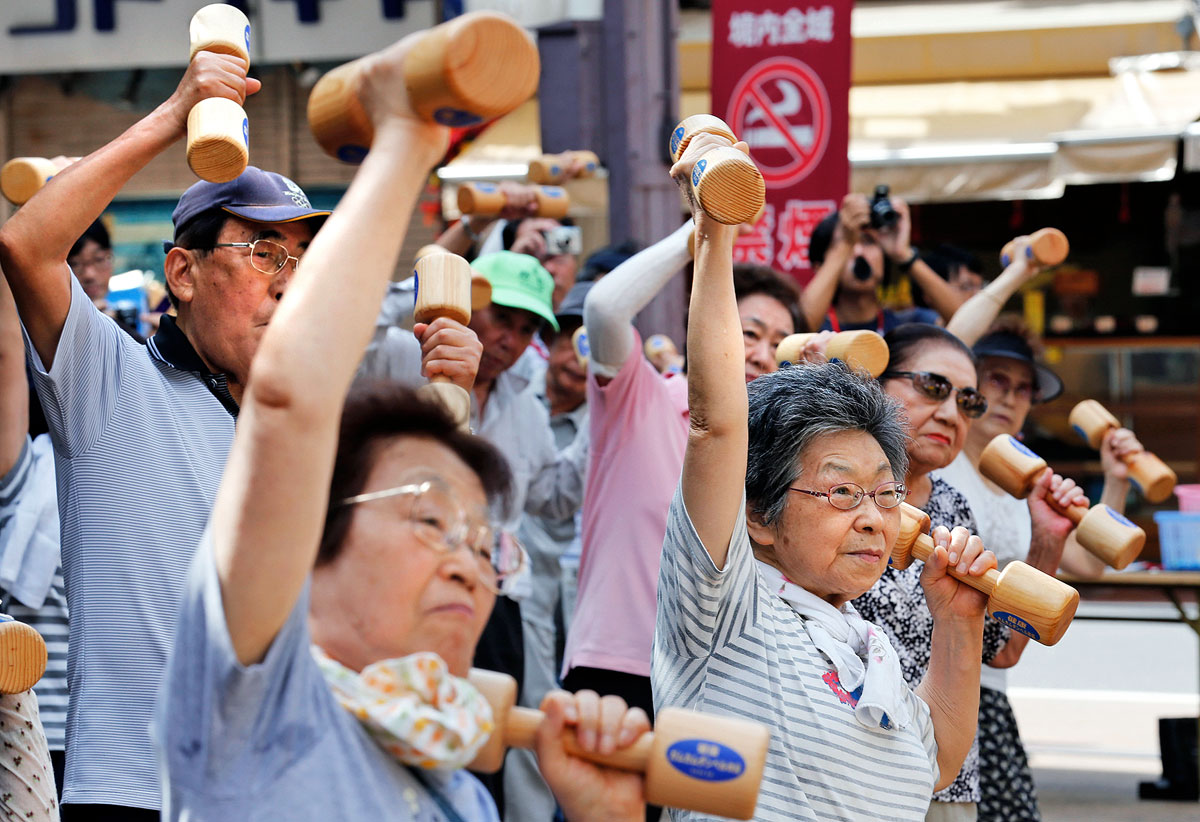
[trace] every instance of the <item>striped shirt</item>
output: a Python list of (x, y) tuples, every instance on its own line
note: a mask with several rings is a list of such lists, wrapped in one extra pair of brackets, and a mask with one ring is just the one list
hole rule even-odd
[(190, 563), (206, 524), (232, 440), (236, 407), (220, 375), (209, 374), (181, 331), (166, 316), (158, 334), (142, 346), (95, 308), (72, 276), (72, 301), (49, 373), (27, 339), (28, 358), (54, 443), (61, 524), (62, 563), (71, 615), (68, 672), (71, 697), (67, 720), (67, 766), (63, 802), (126, 805), (154, 809), (160, 807), (159, 774), (148, 731), (156, 693), (172, 644), (178, 608)]
[[(65, 731), (68, 701), (67, 666), (68, 644), (68, 610), (62, 573), (60, 567), (55, 569), (44, 599), (38, 607), (29, 607), (14, 596), (12, 592), (0, 588), (0, 610), (36, 629), (45, 641), (47, 648), (47, 663), (43, 677), (33, 686), (49, 749), (60, 751), (65, 748)], [(0, 477), (0, 533), (4, 533), (15, 515), (18, 506), (31, 506), (25, 510), (39, 520), (44, 516), (53, 517), (53, 545), (45, 548), (53, 551), (55, 565), (58, 557), (57, 500), (52, 491), (42, 499), (31, 499), (27, 496), (43, 485), (36, 476), (45, 472), (45, 483), (53, 484), (53, 457), (49, 444), (40, 438), (35, 444), (27, 441), (17, 462), (6, 476)], [(38, 539), (37, 533), (26, 533), (27, 538)], [(19, 548), (5, 544), (6, 551)], [(19, 547), (28, 550), (35, 546), (28, 545)]]
[[(832, 664), (813, 645), (804, 619), (770, 591), (756, 569), (741, 505), (724, 569), (718, 571), (696, 533), (677, 490), (668, 517), (659, 581), (659, 600), (652, 666), (655, 710), (672, 704), (710, 713), (732, 715), (769, 723), (772, 734), (754, 820), (924, 820), (938, 775), (934, 732), (928, 706), (909, 689), (904, 689), (914, 720), (906, 729), (865, 728), (853, 715), (857, 698), (840, 687)], [(674, 812), (673, 820), (709, 819), (702, 814)]]

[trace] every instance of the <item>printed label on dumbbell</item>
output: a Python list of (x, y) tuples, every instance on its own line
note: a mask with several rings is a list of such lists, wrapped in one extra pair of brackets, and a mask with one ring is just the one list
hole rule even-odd
[(714, 741), (699, 739), (684, 739), (673, 744), (667, 750), (667, 759), (674, 768), (689, 777), (708, 782), (719, 782), (731, 780), (741, 776), (745, 769), (745, 760), (733, 749)]
[(248, 118), (243, 118), (242, 132), (244, 141), (248, 148), (249, 139), (248, 132)]
[(1000, 622), (1014, 630), (1035, 640), (1040, 640), (1040, 634), (1027, 622), (1021, 618), (1009, 612), (995, 611), (992, 615)]
[(445, 126), (454, 127), (463, 127), (477, 124), (483, 122), (483, 118), (473, 113), (450, 107), (444, 107), (434, 112), (433, 119), (438, 123)]
[(1135, 524), (1127, 518), (1121, 514), (1109, 507), (1106, 507), (1107, 514), (1122, 525), (1129, 528), (1138, 528)]
[(1073, 424), (1072, 427), (1075, 432), (1084, 440), (1087, 441), (1088, 437), (1086, 433), (1081, 426), (1077, 424)]
[(695, 164), (692, 175), (692, 185), (696, 187), (707, 165), (706, 159), (702, 158)]
[(249, 53), (250, 47), (250, 26), (251, 25), (247, 24), (244, 29), (244, 36), (245, 46), (247, 53)]
[(582, 360), (586, 360), (590, 359), (590, 347), (585, 327), (580, 327), (575, 334), (573, 340), (577, 356)]
[(670, 151), (672, 156), (675, 156), (682, 141), (685, 135), (685, 128), (680, 124), (673, 132), (670, 139)]
[(560, 198), (564, 196), (565, 190), (559, 187), (549, 186), (541, 186), (540, 189), (544, 196), (552, 198)]
[(337, 158), (344, 162), (354, 164), (361, 164), (368, 152), (367, 147), (351, 144), (342, 146), (337, 149)]
[(1020, 441), (1011, 435), (1009, 437), (1010, 444), (1017, 450), (1025, 456), (1035, 459), (1040, 459), (1039, 457)]

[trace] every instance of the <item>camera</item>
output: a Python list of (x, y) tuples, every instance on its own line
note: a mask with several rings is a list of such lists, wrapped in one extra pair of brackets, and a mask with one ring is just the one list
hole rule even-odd
[(890, 228), (898, 222), (900, 215), (894, 208), (889, 197), (889, 186), (885, 184), (876, 185), (874, 194), (870, 202), (870, 227), (877, 229)]
[(581, 229), (577, 226), (561, 226), (543, 232), (546, 246), (545, 256), (549, 257), (566, 254), (573, 255), (578, 255), (582, 253), (582, 246)]

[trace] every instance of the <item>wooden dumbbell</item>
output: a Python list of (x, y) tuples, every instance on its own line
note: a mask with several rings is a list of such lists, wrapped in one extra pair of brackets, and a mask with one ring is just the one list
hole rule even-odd
[(563, 183), (568, 177), (568, 170), (574, 162), (577, 166), (577, 171), (571, 176), (580, 178), (593, 176), (599, 165), (599, 159), (593, 151), (577, 150), (554, 155), (543, 155), (530, 162), (527, 176), (531, 182), (546, 185)]
[[(471, 278), (471, 312), (477, 312), (488, 306), (491, 302), (492, 291), (490, 282), (482, 275), (472, 269)], [(445, 247), (435, 244), (429, 244), (419, 248), (414, 258), (414, 264), (423, 258), (432, 254), (443, 254), (452, 253)]]
[(674, 342), (666, 334), (655, 334), (646, 339), (643, 348), (646, 357), (659, 372), (665, 374), (672, 373), (679, 374), (683, 373), (684, 358), (679, 352)]
[[(1042, 228), (1029, 236), (1028, 255), (1039, 266), (1052, 266), (1060, 264), (1066, 257), (1069, 252), (1069, 244), (1067, 239), (1061, 231), (1055, 228)], [(1002, 266), (1007, 267), (1013, 262), (1013, 258), (1017, 245), (1015, 240), (1009, 242), (1002, 248), (1001, 255)]]
[[(869, 330), (837, 332), (828, 342), (825, 353), (828, 360), (837, 359), (843, 361), (852, 369), (866, 371), (875, 379), (886, 370), (889, 359), (889, 351), (886, 343), (881, 335)], [(775, 356), (778, 365), (786, 363), (797, 364), (802, 361), (803, 347), (817, 334), (811, 333), (789, 335), (777, 346)]]
[[(198, 102), (189, 113), (187, 123), (187, 162), (195, 174), (203, 180), (216, 183), (232, 181), (244, 171), (248, 162), (248, 120), (242, 106), (233, 100), (221, 97), (214, 97)], [(222, 3), (215, 3), (202, 7), (192, 18), (189, 29), (191, 45), (189, 60), (202, 50), (238, 56), (249, 64), (250, 28), (246, 15), (233, 6)]]
[(678, 161), (694, 136), (701, 133), (714, 134), (728, 141), (729, 145), (711, 149), (699, 158), (694, 165), (691, 179), (694, 195), (704, 211), (714, 219), (730, 226), (750, 221), (765, 204), (765, 184), (760, 172), (749, 157), (731, 146), (737, 141), (727, 124), (712, 115), (695, 115), (682, 120), (673, 131), (669, 144), (672, 159)]
[[(758, 722), (667, 707), (655, 714), (655, 731), (644, 734), (632, 746), (607, 754), (584, 752), (578, 747), (573, 733), (563, 734), (564, 747), (570, 754), (609, 768), (644, 774), (647, 803), (736, 819), (751, 819), (756, 807), (769, 739), (768, 728)], [(469, 677), (492, 706), (496, 730), (469, 768), (480, 773), (494, 773), (501, 767), (507, 747), (533, 749), (536, 732), (544, 717), (542, 711), (516, 706), (516, 681), (506, 675), (473, 668)]]
[[(1177, 482), (1177, 474), (1152, 452), (1144, 451), (1137, 454), (1128, 456), (1123, 459), (1129, 467), (1129, 477), (1141, 490), (1146, 499), (1152, 503), (1161, 503), (1171, 495)], [(1120, 421), (1096, 400), (1083, 400), (1070, 411), (1068, 420), (1073, 429), (1093, 448), (1099, 450), (1108, 429), (1121, 428)]]
[[(494, 216), (500, 214), (507, 204), (506, 196), (497, 184), (482, 182), (476, 182), (460, 185), (457, 194), (457, 204), (461, 213), (469, 215)], [(535, 192), (536, 211), (532, 212), (534, 216), (560, 219), (566, 215), (570, 205), (570, 197), (565, 189), (557, 186), (537, 186)]]
[[(540, 67), (537, 49), (525, 31), (506, 15), (489, 12), (469, 12), (428, 30), (404, 57), (403, 73), (412, 107), (419, 117), (448, 126), (461, 127), (482, 123), (510, 112), (536, 92)], [(345, 64), (325, 74), (315, 85), (308, 100), (307, 117), (315, 139), (327, 153), (345, 162), (360, 163), (372, 144), (375, 129), (359, 98), (363, 62), (374, 55)]]
[(11, 694), (27, 691), (42, 677), (47, 663), (47, 648), (42, 637), (34, 628), (7, 615), (0, 615), (0, 693)]
[[(961, 575), (952, 567), (947, 572), (956, 579), (975, 588), (989, 597), (987, 612), (1009, 627), (1047, 646), (1056, 644), (1068, 628), (1078, 607), (1079, 595), (1075, 589), (1021, 561), (1011, 561), (1002, 572), (991, 568), (983, 576)], [(926, 513), (906, 503), (902, 503), (900, 532), (892, 552), (890, 564), (900, 569), (908, 567), (914, 558), (924, 561), (932, 554), (935, 544), (929, 535), (930, 519)]]
[[(415, 266), (416, 288), (414, 320), (421, 323), (429, 323), (443, 315), (466, 325), (470, 322), (472, 301), (472, 269), (465, 259), (457, 255), (448, 253), (428, 255), (418, 260)], [(430, 377), (430, 382), (419, 390), (440, 401), (464, 430), (469, 429), (470, 399), (468, 392), (445, 375), (439, 374)]]
[(56, 174), (80, 159), (79, 157), (61, 157), (52, 159), (37, 157), (17, 157), (6, 162), (0, 170), (0, 192), (12, 204), (18, 206), (23, 205)]
[[(1063, 507), (1048, 495), (1045, 500), (1055, 511), (1071, 520), (1076, 525), (1076, 538), (1081, 545), (1110, 566), (1119, 570), (1124, 568), (1140, 554), (1146, 539), (1144, 531), (1107, 505), (1097, 504), (1085, 512), (1078, 506)], [(982, 474), (1015, 498), (1024, 499), (1029, 495), (1038, 478), (1047, 467), (1047, 463), (1014, 437), (1003, 434), (994, 438), (982, 452), (979, 467)]]

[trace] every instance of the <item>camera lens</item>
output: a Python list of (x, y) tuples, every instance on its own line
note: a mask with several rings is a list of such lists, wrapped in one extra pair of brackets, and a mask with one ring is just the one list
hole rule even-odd
[(893, 227), (899, 221), (899, 214), (892, 206), (889, 196), (889, 186), (881, 184), (877, 186), (870, 204), (870, 223), (873, 228), (879, 229)]

